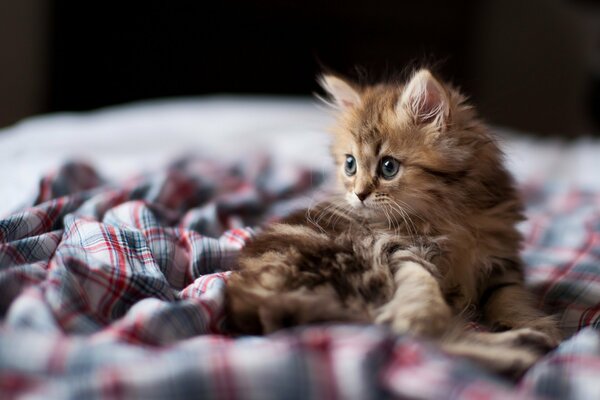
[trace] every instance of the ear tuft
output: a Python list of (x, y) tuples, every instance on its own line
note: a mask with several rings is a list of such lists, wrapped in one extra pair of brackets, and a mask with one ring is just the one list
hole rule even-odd
[(427, 69), (422, 69), (415, 74), (405, 87), (401, 96), (398, 106), (405, 110), (420, 124), (435, 124), (441, 131), (445, 128), (449, 114), (449, 98), (444, 88)]
[(319, 82), (322, 88), (327, 92), (331, 99), (330, 104), (339, 109), (344, 110), (354, 108), (360, 105), (361, 101), (359, 92), (353, 88), (351, 84), (342, 79), (332, 75), (323, 75), (319, 78)]

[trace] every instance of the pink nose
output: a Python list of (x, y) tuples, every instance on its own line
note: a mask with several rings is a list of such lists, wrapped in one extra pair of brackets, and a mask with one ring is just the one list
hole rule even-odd
[(355, 191), (355, 194), (359, 199), (362, 202), (368, 197), (370, 193), (369, 191), (364, 191), (366, 192), (356, 193)]

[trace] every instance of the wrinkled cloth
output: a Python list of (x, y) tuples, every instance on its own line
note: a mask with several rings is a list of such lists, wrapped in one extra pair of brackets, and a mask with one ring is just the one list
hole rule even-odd
[(600, 335), (594, 327), (599, 326), (600, 288), (600, 194), (544, 186), (524, 186), (529, 218), (521, 227), (526, 240), (523, 251), (528, 284), (540, 298), (540, 306), (557, 315), (566, 332), (575, 334), (536, 364), (519, 382), (510, 382), (460, 358), (447, 356), (432, 344), (406, 336), (397, 337), (381, 326), (331, 325), (299, 327), (263, 337), (229, 337), (224, 326), (224, 290), (237, 253), (256, 233), (260, 224), (274, 220), (295, 209), (309, 205), (325, 176), (295, 167), (274, 165), (267, 159), (256, 158), (235, 166), (205, 160), (189, 159), (175, 163), (164, 171), (138, 176), (119, 183), (105, 182), (91, 166), (72, 162), (41, 180), (38, 193), (31, 205), (0, 220), (0, 397), (110, 399), (114, 398), (335, 399), (377, 399), (398, 398), (441, 399), (600, 398)]

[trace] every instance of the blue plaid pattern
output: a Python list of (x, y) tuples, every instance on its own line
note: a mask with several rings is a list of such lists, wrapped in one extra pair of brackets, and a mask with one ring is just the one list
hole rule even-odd
[(237, 252), (252, 238), (259, 223), (271, 220), (305, 204), (324, 177), (310, 171), (272, 165), (268, 159), (250, 159), (243, 165), (229, 166), (203, 160), (186, 159), (157, 174), (139, 176), (118, 185), (104, 181), (90, 166), (73, 162), (42, 179), (38, 194), (31, 206), (0, 219), (0, 397), (113, 399), (117, 398), (332, 399), (383, 399), (392, 398), (443, 399), (600, 398), (600, 335), (593, 327), (600, 325), (600, 194), (547, 187), (524, 186), (529, 218), (521, 227), (527, 241), (523, 253), (527, 266), (527, 283), (539, 294), (540, 305), (557, 314), (565, 331), (575, 334), (537, 364), (517, 383), (494, 376), (459, 358), (450, 357), (432, 345), (409, 337), (395, 337), (379, 326), (333, 325), (301, 327), (264, 337), (231, 338), (223, 331), (224, 289)]

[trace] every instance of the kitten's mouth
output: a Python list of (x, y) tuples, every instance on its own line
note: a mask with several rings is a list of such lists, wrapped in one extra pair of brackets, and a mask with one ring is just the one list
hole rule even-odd
[(385, 204), (383, 203), (370, 201), (370, 199), (366, 199), (365, 201), (360, 201), (356, 198), (348, 197), (347, 200), (351, 208), (352, 212), (359, 216), (370, 220), (377, 221), (386, 221), (390, 218), (389, 213), (384, 212)]
[(374, 204), (370, 198), (361, 201), (355, 196), (349, 193), (346, 197), (347, 202), (350, 206), (352, 212), (361, 217), (370, 219), (379, 217), (381, 214), (379, 206), (376, 204)]
[(350, 201), (349, 203), (353, 212), (363, 217), (371, 218), (379, 215), (378, 210), (371, 204), (366, 203), (357, 201), (357, 202)]

